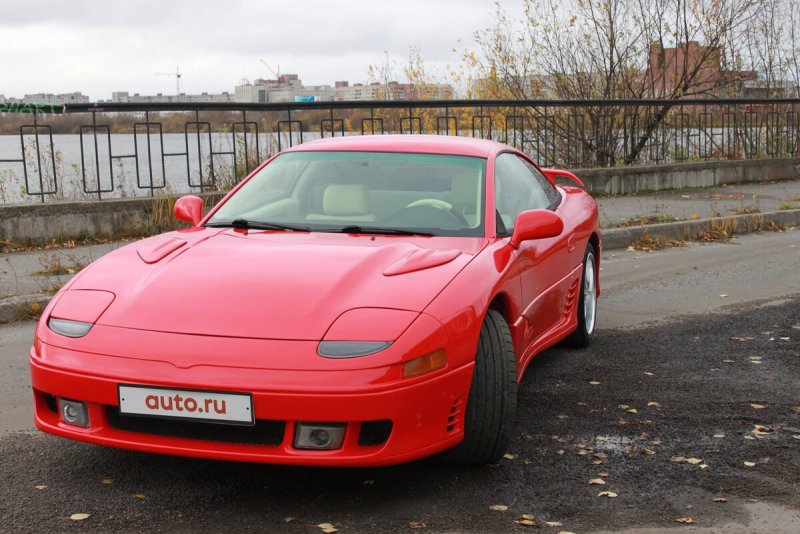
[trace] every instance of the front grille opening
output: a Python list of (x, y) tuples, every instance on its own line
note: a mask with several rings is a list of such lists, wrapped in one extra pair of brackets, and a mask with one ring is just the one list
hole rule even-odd
[(45, 393), (41, 393), (46, 404), (49, 409), (55, 414), (59, 413), (57, 405), (57, 399), (55, 395)]
[(391, 433), (393, 425), (392, 421), (388, 420), (365, 421), (361, 425), (358, 442), (360, 446), (374, 446), (383, 444), (387, 441)]
[(106, 411), (110, 425), (117, 430), (163, 436), (198, 440), (240, 444), (276, 446), (282, 443), (286, 426), (284, 421), (264, 420), (256, 420), (255, 426), (245, 426), (165, 419), (147, 417), (120, 415), (117, 407), (109, 406)]

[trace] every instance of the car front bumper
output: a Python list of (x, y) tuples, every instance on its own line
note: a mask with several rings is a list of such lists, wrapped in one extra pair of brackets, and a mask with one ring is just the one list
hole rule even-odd
[[(304, 465), (365, 466), (397, 464), (432, 455), (457, 445), (463, 438), (463, 415), (472, 375), (473, 364), (445, 369), (412, 379), (385, 381), (389, 370), (379, 368), (332, 371), (258, 369), (223, 366), (192, 366), (181, 368), (164, 361), (119, 357), (61, 348), (38, 342), (30, 355), (30, 366), (35, 405), (35, 426), (41, 430), (61, 437), (102, 445), (155, 453), (237, 461)], [(172, 419), (133, 418), (119, 415), (119, 384), (245, 393), (251, 394), (256, 426), (248, 427), (201, 423), (186, 424)], [(346, 427), (343, 445), (335, 450), (308, 450), (294, 447), (295, 431), (299, 422), (344, 423)], [(72, 426), (61, 419), (57, 405), (58, 397), (86, 403), (90, 421), (88, 428)], [(385, 436), (364, 436), (379, 427), (385, 431), (389, 420), (391, 429)]]

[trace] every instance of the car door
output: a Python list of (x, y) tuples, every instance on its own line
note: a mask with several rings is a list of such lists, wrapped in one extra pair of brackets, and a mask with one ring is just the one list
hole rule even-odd
[[(573, 233), (565, 220), (565, 232), (558, 237), (522, 242), (516, 253), (523, 303), (522, 310), (525, 320), (524, 353), (563, 320), (564, 298), (563, 280), (569, 269), (565, 266), (569, 237)], [(520, 155), (508, 152), (499, 155), (495, 163), (495, 198), (499, 235), (511, 235), (516, 217), (520, 212), (533, 209), (547, 209), (555, 211), (560, 202), (560, 194), (535, 166)]]

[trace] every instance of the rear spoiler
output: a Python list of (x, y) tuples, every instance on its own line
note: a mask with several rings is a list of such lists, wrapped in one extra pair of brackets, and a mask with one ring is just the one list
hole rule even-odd
[(585, 185), (576, 175), (571, 172), (561, 169), (545, 168), (541, 168), (542, 173), (546, 176), (551, 183), (555, 183), (556, 177), (563, 177), (568, 179), (572, 181), (581, 187), (585, 189)]

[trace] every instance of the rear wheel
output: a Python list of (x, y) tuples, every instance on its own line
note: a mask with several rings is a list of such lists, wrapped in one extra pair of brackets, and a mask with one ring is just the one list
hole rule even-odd
[(581, 348), (589, 346), (595, 328), (596, 320), (597, 289), (596, 266), (596, 255), (594, 245), (589, 243), (586, 250), (583, 263), (583, 272), (581, 288), (577, 310), (578, 328), (564, 341), (569, 347)]
[(505, 452), (514, 427), (517, 398), (516, 361), (510, 332), (507, 324), (501, 314), (494, 310), (489, 310), (482, 326), (475, 361), (475, 365), (465, 415), (465, 434), (464, 441), (445, 455), (445, 460), (452, 463), (467, 463), (476, 464), (497, 462)]

